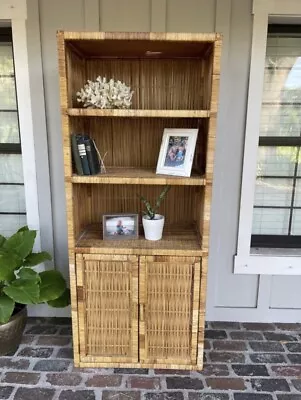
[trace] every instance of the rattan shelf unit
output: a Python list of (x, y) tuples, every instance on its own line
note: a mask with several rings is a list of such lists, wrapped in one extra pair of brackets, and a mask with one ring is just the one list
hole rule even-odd
[[(74, 360), (76, 367), (131, 367), (191, 369), (201, 369), (203, 361), (204, 323), (211, 196), (220, 68), (221, 40), (220, 34), (154, 33), (58, 32), (58, 45), (62, 123), (68, 227), (68, 239), (71, 287)], [(159, 194), (166, 183), (172, 187), (160, 210), (166, 220), (163, 239), (158, 242), (145, 241), (142, 230), (138, 239), (133, 241), (103, 241), (100, 223), (102, 214), (142, 212), (141, 194), (153, 201)], [(164, 128), (199, 128), (192, 175), (188, 178), (154, 174)], [(133, 107), (128, 110), (99, 110), (78, 108), (76, 93), (88, 79), (94, 80), (98, 75), (122, 80), (134, 89)], [(70, 134), (83, 132), (91, 134), (102, 153), (107, 152), (106, 162), (108, 173), (92, 176), (77, 176), (72, 169)]]

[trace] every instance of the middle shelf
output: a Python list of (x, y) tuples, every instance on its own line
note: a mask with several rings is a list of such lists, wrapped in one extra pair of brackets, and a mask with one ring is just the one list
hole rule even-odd
[(135, 184), (139, 185), (143, 184), (152, 185), (167, 185), (165, 184), (183, 186), (206, 186), (206, 181), (205, 177), (193, 171), (190, 177), (184, 177), (156, 174), (155, 170), (151, 168), (140, 168), (132, 167), (134, 168), (124, 167), (107, 167), (107, 174), (89, 175), (80, 176), (78, 175), (74, 175), (70, 178), (66, 177), (66, 181), (70, 181), (74, 183), (101, 184)]
[[(101, 223), (88, 225), (84, 231), (82, 231), (75, 245), (75, 252), (79, 253), (108, 254), (150, 255), (195, 256), (203, 256), (209, 254), (207, 249), (202, 250), (198, 233), (193, 225), (180, 225), (171, 227), (167, 225), (164, 229), (162, 239), (158, 241), (153, 241), (145, 240), (143, 234), (139, 235), (139, 238), (135, 240), (103, 240), (101, 229)], [(140, 226), (140, 231), (142, 230)]]

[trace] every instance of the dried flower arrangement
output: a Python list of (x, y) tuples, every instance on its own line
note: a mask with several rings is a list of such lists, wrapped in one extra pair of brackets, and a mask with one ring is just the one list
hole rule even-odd
[(88, 80), (84, 87), (77, 93), (77, 101), (84, 104), (82, 105), (87, 108), (114, 109), (126, 109), (130, 107), (132, 103), (132, 96), (134, 92), (130, 90), (132, 89), (124, 83), (118, 80), (116, 81), (112, 79), (107, 81), (106, 77), (102, 77), (98, 76), (96, 81), (92, 81)]

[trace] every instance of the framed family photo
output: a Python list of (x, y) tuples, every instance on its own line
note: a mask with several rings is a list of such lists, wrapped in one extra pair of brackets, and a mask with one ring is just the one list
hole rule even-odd
[(139, 234), (138, 231), (138, 214), (112, 214), (108, 215), (103, 215), (103, 240), (122, 240), (138, 239)]
[(156, 172), (158, 174), (181, 176), (190, 177), (198, 132), (198, 129), (172, 129), (166, 128), (164, 130)]

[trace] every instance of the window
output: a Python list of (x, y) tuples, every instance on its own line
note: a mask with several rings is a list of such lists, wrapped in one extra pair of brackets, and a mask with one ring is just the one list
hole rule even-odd
[[(245, 137), (237, 249), (234, 261), (234, 273), (243, 274), (278, 275), (301, 275), (301, 219), (300, 184), (301, 173), (299, 163), (301, 159), (301, 112), (300, 76), (301, 38), (300, 20), (301, 16), (301, 1), (291, 0), (253, 0), (253, 27), (249, 84)], [(268, 284), (268, 280), (262, 282)]]
[(19, 126), (17, 105), (12, 42), (11, 28), (0, 28), (0, 230), (1, 234), (8, 236), (20, 227), (26, 224), (26, 216), (24, 186), (22, 164), (21, 146), (19, 130)]
[(279, 25), (269, 25), (265, 61), (265, 66), (258, 148), (256, 182), (253, 215), (253, 221), (251, 243), (251, 247), (301, 247), (301, 129), (301, 32), (299, 27)]

